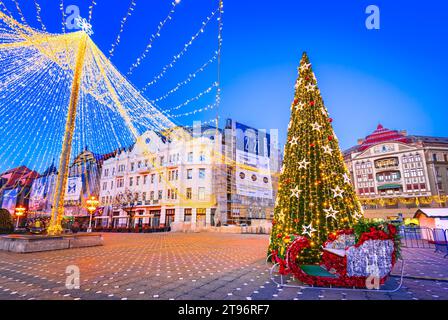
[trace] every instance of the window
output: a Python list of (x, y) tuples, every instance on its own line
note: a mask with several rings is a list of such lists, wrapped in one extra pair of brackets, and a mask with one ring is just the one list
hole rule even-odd
[(129, 185), (130, 187), (133, 186), (133, 177), (130, 177), (129, 181)]
[(164, 191), (160, 190), (158, 192), (158, 198), (160, 201), (163, 197), (163, 192)]
[(164, 156), (161, 156), (160, 159), (160, 166), (163, 166), (164, 164)]
[(191, 222), (192, 210), (191, 208), (185, 208), (184, 211), (184, 221), (187, 222)]
[(140, 168), (142, 167), (142, 161), (138, 161), (138, 163), (137, 167)]
[(151, 191), (150, 194), (150, 200), (154, 200), (154, 195), (155, 195), (154, 191)]
[(151, 184), (153, 184), (155, 180), (155, 174), (151, 174)]
[(159, 176), (159, 182), (162, 182), (163, 177), (163, 173), (160, 173)]
[(139, 186), (140, 178), (140, 176), (137, 176), (136, 179), (136, 186)]
[(193, 169), (187, 169), (187, 179), (192, 179), (193, 175)]
[(117, 188), (122, 188), (124, 185), (124, 179), (122, 178), (120, 179), (118, 179), (117, 182)]
[(146, 201), (146, 192), (143, 192), (142, 195), (142, 200), (145, 201)]
[(205, 200), (205, 188), (203, 187), (199, 187), (198, 190), (198, 200)]
[(189, 152), (187, 156), (187, 161), (189, 162), (193, 162), (193, 152)]
[(192, 200), (192, 188), (187, 188), (186, 191), (186, 198), (190, 200), (191, 198)]
[(145, 184), (146, 186), (147, 182), (147, 177), (149, 176), (145, 175), (143, 177), (143, 184)]
[(199, 171), (199, 179), (205, 179), (205, 175), (206, 171), (205, 170), (207, 169), (203, 168), (200, 168)]
[(114, 181), (111, 181), (110, 188), (112, 190), (114, 185)]
[(130, 170), (133, 171), (134, 171), (135, 164), (133, 163), (131, 163), (130, 166)]
[(103, 185), (103, 190), (107, 190), (107, 182), (104, 182)]
[(199, 157), (199, 161), (201, 162), (205, 161), (205, 155), (203, 151), (201, 151)]
[(104, 176), (107, 177), (109, 173), (109, 169), (105, 169), (104, 172)]

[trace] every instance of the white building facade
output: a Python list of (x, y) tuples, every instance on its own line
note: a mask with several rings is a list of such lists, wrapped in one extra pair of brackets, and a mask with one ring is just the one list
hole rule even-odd
[(100, 202), (103, 207), (103, 215), (96, 218), (96, 225), (112, 227), (145, 227), (152, 228), (169, 227), (173, 230), (186, 229), (199, 229), (214, 225), (221, 219), (216, 215), (217, 203), (214, 194), (213, 172), (221, 150), (221, 133), (213, 128), (197, 133), (178, 128), (170, 134), (170, 139), (153, 131), (146, 132), (132, 148), (119, 152), (116, 157), (104, 161), (100, 183)]

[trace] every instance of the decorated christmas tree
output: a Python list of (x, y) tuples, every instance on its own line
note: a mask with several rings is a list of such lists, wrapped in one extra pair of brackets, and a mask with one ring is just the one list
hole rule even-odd
[(362, 216), (360, 205), (351, 183), (349, 173), (344, 163), (337, 139), (332, 127), (332, 121), (324, 104), (319, 90), (317, 86), (317, 81), (306, 53), (304, 53), (298, 69), (299, 74), (295, 87), (295, 96), (291, 108), (291, 116), (288, 128), (287, 142), (285, 146), (284, 161), (280, 176), (279, 189), (276, 201), (270, 244), (269, 253), (275, 252), (279, 257), (284, 257), (288, 243), (296, 236), (305, 236), (310, 240), (311, 246), (300, 258), (304, 263), (314, 263), (320, 260), (321, 245), (327, 240), (329, 233), (352, 226), (354, 222)]

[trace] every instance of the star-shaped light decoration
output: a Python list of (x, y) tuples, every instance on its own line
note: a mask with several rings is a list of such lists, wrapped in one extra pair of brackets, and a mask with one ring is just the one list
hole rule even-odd
[(295, 89), (299, 89), (297, 88), (302, 84), (303, 80), (303, 79), (300, 78), (300, 79), (296, 81), (295, 88)]
[(329, 145), (326, 145), (322, 147), (324, 151), (325, 154), (327, 154), (331, 155), (332, 151), (333, 151)]
[(316, 231), (312, 226), (312, 223), (311, 223), (307, 226), (303, 225), (302, 227), (303, 229), (302, 234), (307, 235), (310, 237), (312, 237), (312, 233)]
[(352, 215), (354, 219), (358, 220), (362, 218), (363, 216), (362, 214), (356, 211), (357, 212), (352, 213), (354, 214)]
[(290, 145), (293, 146), (298, 144), (298, 139), (299, 141), (298, 137), (293, 137), (289, 142)]
[(323, 127), (317, 122), (316, 122), (312, 124), (311, 125), (312, 129), (317, 131), (321, 131), (319, 130)]
[(75, 18), (75, 21), (78, 27), (88, 35), (90, 36), (93, 35), (92, 25), (84, 18), (80, 17), (82, 16), (77, 16), (79, 17)]
[(350, 178), (347, 173), (344, 173), (343, 178), (345, 183), (350, 184), (351, 182)]
[(343, 192), (345, 191), (339, 188), (341, 187), (337, 186), (335, 187), (337, 188), (331, 189), (333, 193), (334, 193), (333, 198), (341, 197), (342, 199), (342, 196)]
[(277, 221), (282, 222), (283, 222), (285, 218), (285, 215), (282, 209), (278, 215), (277, 220)]
[(310, 162), (306, 161), (306, 158), (303, 159), (303, 160), (299, 162), (299, 169), (306, 169), (308, 164), (310, 164)]
[(333, 207), (331, 206), (327, 209), (323, 209), (323, 210), (326, 214), (326, 218), (330, 218), (330, 217), (334, 219), (336, 219), (336, 214), (340, 211), (333, 209)]
[(307, 70), (311, 65), (311, 63), (308, 63), (304, 64), (299, 68), (301, 72), (302, 71)]
[(326, 116), (330, 115), (328, 113), (328, 112), (325, 107), (322, 107), (321, 110), (322, 114), (324, 114)]
[(297, 185), (295, 188), (289, 190), (291, 191), (291, 196), (289, 197), (294, 197), (299, 198), (300, 194), (303, 191), (299, 189)]
[(304, 108), (306, 104), (303, 102), (298, 103), (295, 107), (296, 109), (300, 111), (304, 109), (302, 108)]
[(314, 91), (316, 87), (315, 85), (309, 84), (305, 87), (307, 91), (307, 92)]

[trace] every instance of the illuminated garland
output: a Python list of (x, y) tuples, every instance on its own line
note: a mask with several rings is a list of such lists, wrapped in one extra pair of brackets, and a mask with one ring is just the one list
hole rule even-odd
[(131, 0), (131, 1), (126, 14), (125, 15), (122, 19), (120, 24), (120, 28), (117, 36), (115, 42), (111, 45), (111, 49), (109, 51), (109, 58), (112, 58), (115, 50), (118, 45), (120, 44), (121, 34), (123, 33), (124, 29), (124, 27), (128, 19), (132, 14), (136, 5), (136, 1), (135, 0)]
[(180, 3), (180, 0), (176, 0), (171, 3), (171, 5), (172, 5), (168, 14), (164, 20), (158, 23), (157, 30), (154, 34), (151, 35), (149, 42), (146, 47), (144, 51), (136, 60), (131, 66), (128, 71), (127, 74), (129, 76), (133, 73), (134, 69), (136, 69), (147, 56), (149, 52), (152, 47), (153, 43), (157, 38), (161, 36), (161, 31), (165, 24), (172, 19), (172, 15), (174, 14), (176, 6)]
[(418, 206), (422, 204), (428, 205), (434, 203), (442, 204), (448, 201), (448, 195), (434, 195), (432, 196), (408, 197), (374, 198), (360, 198), (360, 202), (364, 205), (370, 205), (383, 206), (381, 207), (387, 206), (391, 206), (396, 205), (399, 203), (407, 205), (412, 205), (414, 204)]
[(180, 52), (174, 56), (172, 61), (163, 67), (159, 74), (154, 77), (152, 81), (149, 82), (143, 87), (142, 92), (145, 92), (148, 88), (156, 83), (165, 76), (166, 72), (175, 65), (180, 58), (187, 52), (189, 48), (194, 42), (204, 31), (206, 27), (214, 16), (219, 12), (219, 9), (214, 10), (210, 15), (203, 21), (200, 29), (191, 38), (184, 46)]
[(214, 61), (217, 59), (217, 53), (199, 68), (194, 72), (188, 75), (188, 77), (184, 80), (180, 82), (173, 88), (165, 94), (151, 101), (156, 102), (158, 102), (167, 98), (172, 94), (179, 90), (181, 87), (187, 84), (197, 77), (198, 73), (203, 72), (206, 68), (208, 66)]
[(179, 110), (181, 108), (185, 106), (194, 101), (196, 101), (200, 99), (203, 96), (211, 92), (214, 87), (217, 87), (217, 82), (214, 82), (213, 84), (203, 91), (198, 94), (194, 97), (188, 99), (184, 102), (183, 103), (178, 105), (175, 107), (168, 109), (164, 110), (163, 113), (165, 113), (169, 114), (173, 111)]

